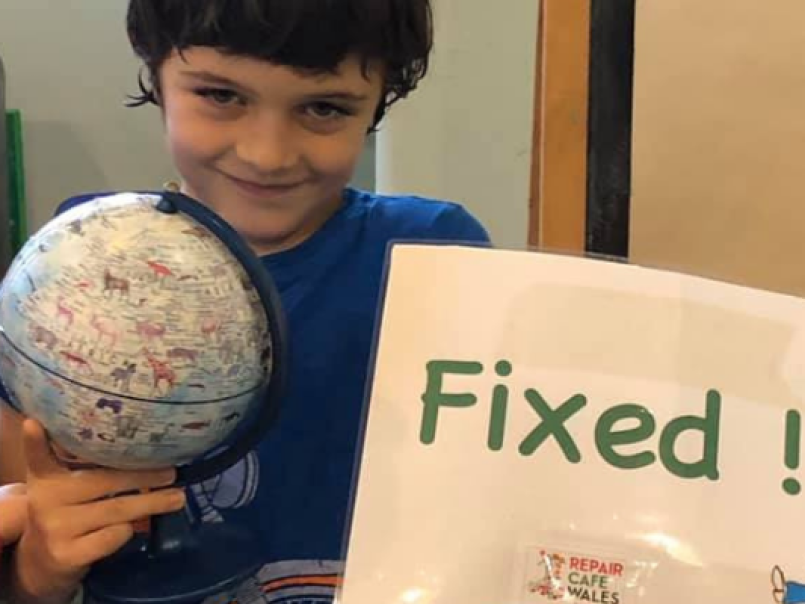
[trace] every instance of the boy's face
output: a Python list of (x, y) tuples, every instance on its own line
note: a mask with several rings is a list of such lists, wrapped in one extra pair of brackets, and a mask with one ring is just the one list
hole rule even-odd
[(214, 209), (242, 234), (259, 255), (290, 248), (313, 234), (340, 205), (343, 189), (351, 179), (381, 96), (382, 76), (374, 69), (366, 78), (356, 57), (343, 61), (336, 74), (308, 74), (256, 59), (228, 56), (210, 48), (195, 47), (169, 57), (160, 71), (161, 99), (169, 149), (183, 181), (183, 191)]

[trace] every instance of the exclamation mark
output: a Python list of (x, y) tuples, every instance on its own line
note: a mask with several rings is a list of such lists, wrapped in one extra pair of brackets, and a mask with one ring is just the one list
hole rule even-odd
[[(800, 463), (801, 431), (801, 416), (799, 412), (795, 410), (789, 410), (786, 415), (785, 461), (786, 467), (791, 470), (798, 470)], [(783, 488), (786, 493), (790, 495), (798, 495), (801, 491), (801, 485), (799, 481), (793, 478), (788, 478), (783, 481)]]

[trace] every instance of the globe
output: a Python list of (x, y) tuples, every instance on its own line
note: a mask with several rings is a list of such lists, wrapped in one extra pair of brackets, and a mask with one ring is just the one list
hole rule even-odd
[(194, 217), (165, 203), (166, 197), (157, 194), (119, 193), (95, 198), (57, 216), (31, 237), (16, 257), (0, 287), (0, 376), (15, 409), (42, 422), (50, 438), (69, 460), (121, 469), (148, 469), (189, 464), (234, 439), (261, 403), (261, 391), (271, 376), (273, 362), (272, 319), (258, 287), (239, 256), (213, 226), (225, 224), (206, 208)]

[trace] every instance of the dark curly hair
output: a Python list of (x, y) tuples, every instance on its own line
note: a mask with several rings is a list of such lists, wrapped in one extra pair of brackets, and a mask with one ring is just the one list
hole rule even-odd
[(366, 75), (371, 64), (382, 64), (384, 76), (384, 93), (375, 115), (373, 130), (377, 127), (391, 105), (410, 94), (426, 74), (433, 43), (433, 21), (430, 0), (130, 0), (127, 15), (127, 31), (133, 50), (144, 63), (145, 71), (139, 78), (140, 93), (130, 97), (129, 106), (159, 104), (159, 71), (163, 63), (174, 50), (180, 51), (195, 46), (213, 47), (233, 55), (253, 57), (283, 65), (318, 72), (333, 72), (350, 53), (360, 57)]

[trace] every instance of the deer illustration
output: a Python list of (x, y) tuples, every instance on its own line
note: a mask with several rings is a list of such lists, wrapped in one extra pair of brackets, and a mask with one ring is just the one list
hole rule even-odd
[(57, 321), (65, 320), (68, 327), (72, 327), (75, 318), (74, 311), (65, 305), (63, 297), (59, 296), (57, 300)]
[(61, 356), (66, 360), (69, 365), (73, 366), (82, 371), (90, 373), (92, 372), (92, 368), (90, 364), (86, 359), (79, 355), (74, 354), (68, 351), (62, 351)]
[(185, 361), (193, 365), (197, 364), (198, 355), (198, 351), (180, 347), (176, 347), (169, 350), (167, 353), (168, 359), (175, 362), (178, 361)]
[(97, 333), (97, 341), (100, 346), (105, 337), (107, 340), (107, 344), (110, 349), (115, 347), (120, 331), (114, 321), (110, 319), (98, 317), (93, 314), (90, 324)]
[(152, 388), (155, 392), (160, 389), (160, 384), (165, 381), (168, 387), (166, 392), (169, 392), (175, 385), (177, 376), (175, 371), (168, 362), (159, 360), (146, 349), (142, 351), (153, 371), (153, 383)]
[(137, 370), (137, 364), (133, 363), (126, 363), (124, 366), (118, 367), (113, 370), (110, 375), (114, 381), (114, 387), (116, 388), (121, 387), (122, 392), (129, 392), (131, 381)]
[(115, 292), (119, 292), (122, 298), (124, 296), (128, 298), (130, 291), (130, 284), (129, 280), (114, 276), (107, 268), (104, 272), (104, 294), (114, 295)]
[(31, 327), (31, 338), (35, 345), (43, 345), (47, 350), (52, 351), (59, 341), (56, 335), (48, 329), (34, 323)]
[(200, 329), (206, 341), (215, 340), (217, 337), (221, 324), (220, 320), (215, 317), (209, 317), (202, 320), (200, 327)]
[(160, 339), (166, 334), (166, 326), (163, 324), (157, 324), (145, 322), (137, 322), (136, 331), (146, 342), (150, 342), (156, 339)]

